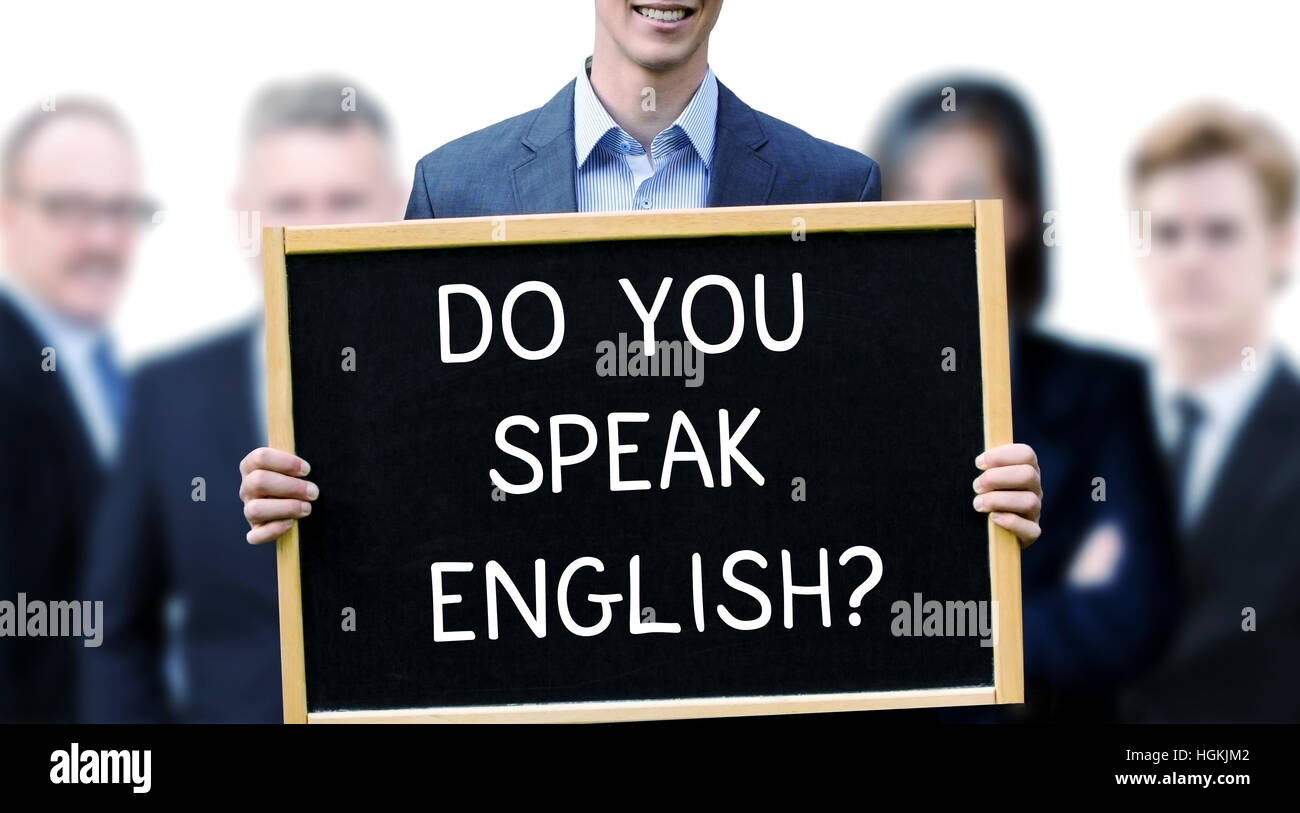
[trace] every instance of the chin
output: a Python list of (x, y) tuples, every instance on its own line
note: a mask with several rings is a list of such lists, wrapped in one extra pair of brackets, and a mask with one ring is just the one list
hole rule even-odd
[(1223, 335), (1226, 327), (1218, 321), (1200, 316), (1175, 316), (1170, 321), (1170, 334), (1181, 343), (1194, 344), (1216, 343)]
[(677, 68), (688, 61), (691, 55), (686, 49), (650, 46), (639, 50), (632, 55), (634, 60), (644, 69), (657, 72), (663, 72)]
[(75, 294), (64, 299), (61, 310), (68, 316), (83, 323), (94, 325), (103, 325), (107, 323), (112, 315), (118, 300), (118, 290), (107, 292), (98, 291)]

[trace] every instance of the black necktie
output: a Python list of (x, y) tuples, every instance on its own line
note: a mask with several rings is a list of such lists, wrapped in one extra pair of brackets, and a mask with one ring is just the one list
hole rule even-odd
[(1173, 403), (1176, 419), (1176, 432), (1175, 441), (1168, 457), (1168, 468), (1170, 481), (1181, 514), (1187, 501), (1188, 478), (1197, 438), (1197, 434), (1204, 419), (1204, 410), (1196, 400), (1184, 394), (1174, 396)]

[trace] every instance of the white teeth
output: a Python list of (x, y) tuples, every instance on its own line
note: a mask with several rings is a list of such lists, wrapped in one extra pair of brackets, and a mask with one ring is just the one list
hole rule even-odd
[(653, 20), (665, 22), (675, 22), (681, 20), (687, 15), (685, 9), (664, 10), (642, 7), (636, 9), (641, 15)]

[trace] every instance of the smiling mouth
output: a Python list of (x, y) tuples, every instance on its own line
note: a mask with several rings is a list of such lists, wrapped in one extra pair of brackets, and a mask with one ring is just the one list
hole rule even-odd
[(694, 9), (678, 8), (666, 9), (647, 6), (633, 6), (634, 10), (642, 16), (654, 22), (667, 23), (672, 23), (680, 21), (692, 15)]

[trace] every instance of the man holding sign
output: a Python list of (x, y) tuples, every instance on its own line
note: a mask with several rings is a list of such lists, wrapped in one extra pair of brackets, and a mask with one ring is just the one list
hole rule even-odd
[[(720, 12), (722, 0), (646, 2), (635, 0), (596, 0), (595, 50), (583, 72), (543, 107), (458, 139), (427, 155), (418, 163), (406, 219), (545, 213), (867, 201), (880, 199), (880, 171), (874, 160), (817, 138), (749, 107), (716, 80), (708, 64), (708, 38)], [(308, 462), (284, 451), (259, 447), (240, 463), (249, 544), (265, 544), (287, 531), (294, 520), (307, 516), (320, 490), (306, 478)], [(1035, 453), (1022, 443), (987, 450), (977, 458), (974, 507), (1017, 536), (1025, 546), (1039, 537), (1040, 481)]]

